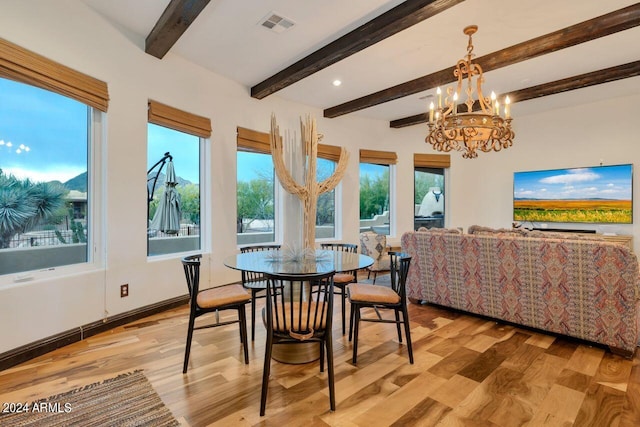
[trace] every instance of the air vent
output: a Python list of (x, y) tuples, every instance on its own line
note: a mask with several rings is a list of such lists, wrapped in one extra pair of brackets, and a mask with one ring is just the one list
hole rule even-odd
[(281, 33), (289, 29), (296, 24), (291, 20), (282, 16), (275, 12), (271, 12), (264, 18), (260, 21), (260, 25), (272, 31), (277, 33)]

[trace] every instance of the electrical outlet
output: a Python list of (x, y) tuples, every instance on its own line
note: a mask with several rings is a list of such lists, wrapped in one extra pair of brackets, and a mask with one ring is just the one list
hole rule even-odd
[(120, 294), (121, 298), (127, 297), (129, 294), (129, 286), (128, 284), (124, 284), (120, 286)]

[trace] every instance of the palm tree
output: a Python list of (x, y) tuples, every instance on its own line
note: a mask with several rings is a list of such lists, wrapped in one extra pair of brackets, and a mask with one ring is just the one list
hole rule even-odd
[(32, 229), (38, 224), (53, 216), (57, 210), (63, 206), (64, 202), (63, 197), (67, 192), (61, 184), (55, 183), (34, 183), (28, 179), (20, 180), (12, 175), (6, 175), (0, 168), (0, 248), (8, 248), (11, 240), (17, 233), (24, 233)]

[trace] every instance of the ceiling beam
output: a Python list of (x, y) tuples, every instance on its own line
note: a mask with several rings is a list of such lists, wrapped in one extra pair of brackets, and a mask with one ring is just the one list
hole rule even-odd
[(256, 85), (251, 88), (251, 96), (258, 99), (262, 99), (319, 71), (401, 31), (433, 16), (465, 0), (408, 0), (330, 43)]
[(209, 2), (211, 0), (171, 0), (147, 37), (145, 43), (145, 52), (160, 59), (164, 56), (183, 34)]
[[(612, 67), (575, 76), (518, 90), (505, 94), (508, 95), (512, 103), (520, 102), (528, 100), (560, 93), (632, 77), (640, 76), (640, 60), (626, 64)], [(425, 123), (427, 122), (427, 113), (422, 113), (416, 115), (391, 121), (390, 128), (400, 128)], [(473, 111), (478, 111), (480, 108), (477, 99), (473, 106)], [(466, 112), (466, 107), (462, 105), (458, 105), (458, 112)]]
[[(633, 5), (521, 43), (486, 55), (474, 61), (480, 64), (485, 72), (507, 66), (539, 56), (635, 27), (640, 25), (640, 2)], [(324, 117), (333, 118), (437, 87), (452, 83), (454, 79), (453, 74), (454, 66), (374, 93), (324, 110)]]

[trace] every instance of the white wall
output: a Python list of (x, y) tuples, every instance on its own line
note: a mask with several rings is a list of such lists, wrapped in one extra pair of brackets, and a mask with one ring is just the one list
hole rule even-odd
[[(635, 127), (638, 120), (637, 106), (640, 102), (640, 77), (634, 77), (632, 81), (616, 82), (515, 104), (512, 106), (515, 135), (513, 146), (498, 153), (480, 153), (477, 159), (463, 159), (459, 153), (453, 153), (447, 184), (446, 205), (449, 227), (461, 227), (465, 229), (474, 224), (496, 227), (511, 227), (512, 222), (513, 184), (513, 172), (520, 171), (595, 166), (633, 163), (635, 167), (633, 194), (635, 205), (632, 225), (564, 224), (546, 223), (549, 228), (575, 228), (634, 235), (635, 252), (640, 253), (640, 186), (638, 179), (640, 172), (640, 137)], [(415, 126), (399, 131), (408, 140), (415, 140), (424, 137), (424, 126)], [(623, 86), (635, 88), (633, 93), (624, 93)], [(414, 145), (412, 149), (417, 151), (421, 148)], [(410, 185), (406, 179), (401, 185)]]
[[(204, 259), (202, 285), (217, 285), (239, 280), (239, 274), (223, 266), (223, 258), (236, 252), (235, 196), (236, 126), (268, 132), (271, 112), (275, 113), (281, 128), (299, 129), (299, 116), (309, 114), (315, 115), (326, 144), (347, 146), (351, 155), (349, 169), (343, 181), (343, 240), (357, 241), (359, 218), (358, 191), (358, 149), (364, 146), (395, 147), (400, 141), (387, 122), (367, 120), (352, 117), (330, 120), (322, 118), (322, 111), (285, 101), (274, 95), (260, 101), (250, 97), (248, 88), (196, 66), (169, 52), (162, 61), (143, 53), (144, 40), (122, 33), (81, 2), (72, 0), (31, 0), (27, 2), (3, 2), (0, 18), (0, 37), (108, 83), (110, 100), (105, 128), (104, 166), (105, 170), (104, 199), (106, 269), (98, 265), (93, 271), (70, 274), (68, 269), (60, 268), (25, 282), (13, 282), (13, 277), (0, 278), (0, 322), (7, 332), (0, 344), (0, 352), (112, 315), (185, 294), (186, 288), (182, 269), (177, 256), (148, 261), (146, 254), (146, 175), (147, 99), (153, 99), (211, 119), (213, 130), (208, 161), (211, 165), (208, 208), (213, 214), (208, 228), (212, 238), (211, 250)], [(122, 300), (119, 295), (119, 285), (129, 283), (130, 296)]]
[[(146, 55), (143, 50), (144, 40), (123, 34), (81, 2), (72, 0), (3, 1), (0, 25), (1, 37), (108, 83), (110, 99), (105, 132), (104, 169), (105, 265), (86, 272), (71, 274), (62, 269), (31, 281), (19, 283), (0, 279), (0, 323), (5, 329), (0, 352), (112, 315), (184, 294), (186, 290), (181, 265), (176, 257), (148, 261), (146, 255), (146, 100), (153, 99), (212, 119), (213, 130), (208, 161), (211, 166), (208, 207), (213, 214), (208, 224), (212, 240), (211, 252), (205, 255), (202, 281), (217, 285), (240, 279), (238, 273), (223, 266), (222, 259), (236, 252), (235, 196), (236, 126), (268, 132), (270, 113), (275, 113), (281, 128), (298, 129), (299, 116), (309, 113), (316, 117), (326, 144), (346, 146), (351, 155), (349, 168), (342, 184), (343, 222), (343, 240), (357, 242), (359, 226), (358, 178), (358, 149), (365, 148), (396, 151), (398, 156), (396, 204), (399, 208), (396, 220), (397, 233), (389, 241), (397, 243), (402, 232), (413, 228), (413, 153), (430, 151), (424, 142), (426, 125), (393, 131), (386, 122), (363, 119), (353, 115), (334, 119), (322, 119), (322, 111), (271, 96), (261, 101), (250, 98), (248, 88), (198, 67), (170, 53), (162, 60)], [(482, 154), (478, 160), (465, 160), (453, 153), (447, 191), (448, 225), (468, 227), (473, 224), (508, 227), (511, 223), (512, 171), (599, 164), (601, 157), (606, 164), (636, 162), (638, 137), (632, 131), (633, 113), (640, 100), (636, 94), (626, 98), (600, 101), (596, 104), (518, 117), (517, 103), (513, 107), (516, 135), (515, 146), (500, 154)], [(129, 283), (130, 297), (119, 298), (119, 285)], [(562, 122), (554, 117), (559, 112), (565, 114)], [(635, 185), (635, 198), (640, 201), (639, 188)], [(634, 218), (639, 224), (637, 207)]]

